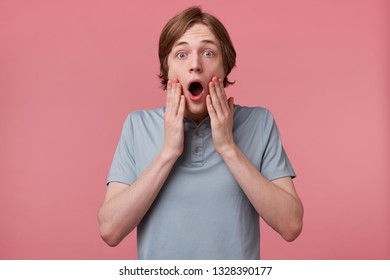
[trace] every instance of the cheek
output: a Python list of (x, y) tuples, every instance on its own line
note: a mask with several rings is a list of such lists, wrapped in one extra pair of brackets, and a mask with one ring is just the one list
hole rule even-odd
[(168, 76), (167, 74), (169, 80), (172, 80), (173, 76), (173, 74), (171, 70), (169, 68), (168, 72)]
[(179, 81), (181, 81), (183, 77), (183, 71), (179, 68), (175, 67), (171, 67), (170, 69), (169, 67), (168, 75), (168, 79), (172, 80), (177, 79)]
[(172, 79), (171, 80), (175, 78), (179, 78), (178, 77), (179, 72), (178, 71), (174, 65), (168, 65), (168, 79)]
[(168, 71), (168, 78), (169, 80), (173, 80), (175, 79), (179, 80), (179, 75), (174, 71), (170, 71), (172, 70)]
[(211, 74), (223, 78), (224, 76), (225, 70), (224, 72), (223, 64), (220, 62), (215, 62), (217, 63), (212, 63), (208, 64), (206, 68), (204, 69), (208, 69)]
[(224, 75), (225, 77), (225, 71), (224, 66), (222, 60), (219, 65), (219, 73), (223, 79)]

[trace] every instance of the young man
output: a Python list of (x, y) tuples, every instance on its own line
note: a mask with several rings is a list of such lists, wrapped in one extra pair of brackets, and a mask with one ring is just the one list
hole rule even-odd
[(160, 64), (160, 75), (163, 87), (167, 92), (166, 106), (155, 110), (133, 112), (126, 120), (109, 174), (107, 194), (99, 213), (100, 232), (103, 239), (111, 246), (115, 246), (137, 226), (138, 259), (260, 259), (260, 246), (259, 215), (287, 241), (292, 241), (300, 234), (302, 227), (303, 208), (292, 181), (295, 174), (285, 153), (272, 115), (265, 108), (252, 108), (235, 105), (232, 96), (228, 100), (223, 89), (229, 84), (228, 75), (235, 64), (236, 54), (228, 34), (222, 24), (212, 15), (203, 12), (198, 8), (189, 8), (170, 20), (162, 31), (159, 48)]

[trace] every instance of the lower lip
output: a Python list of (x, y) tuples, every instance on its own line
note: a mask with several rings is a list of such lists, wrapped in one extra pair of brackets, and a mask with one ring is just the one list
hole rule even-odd
[(197, 101), (201, 99), (204, 93), (204, 91), (202, 91), (199, 95), (195, 96), (190, 93), (189, 95), (191, 100), (193, 101)]

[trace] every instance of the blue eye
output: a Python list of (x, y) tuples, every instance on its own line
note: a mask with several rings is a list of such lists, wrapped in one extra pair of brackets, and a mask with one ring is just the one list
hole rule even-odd
[(184, 59), (186, 56), (187, 55), (183, 52), (179, 52), (176, 56), (180, 59)]
[(215, 54), (211, 51), (205, 51), (203, 54), (207, 57), (211, 57)]

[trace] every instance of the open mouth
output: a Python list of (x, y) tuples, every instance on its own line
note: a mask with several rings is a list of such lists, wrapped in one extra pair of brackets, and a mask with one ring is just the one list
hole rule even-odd
[(190, 93), (194, 96), (196, 96), (200, 95), (203, 91), (203, 86), (198, 82), (192, 82), (189, 87), (189, 89)]

